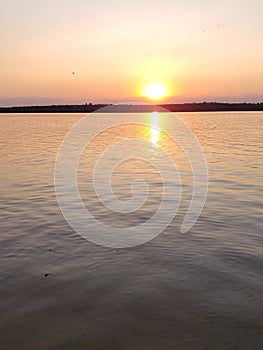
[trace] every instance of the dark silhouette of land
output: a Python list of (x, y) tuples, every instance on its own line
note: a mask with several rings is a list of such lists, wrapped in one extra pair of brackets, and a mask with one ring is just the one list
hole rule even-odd
[(153, 105), (141, 104), (121, 104), (117, 105), (105, 104), (91, 104), (93, 103), (78, 105), (60, 105), (38, 106), (26, 106), (4, 107), (0, 107), (0, 113), (89, 113), (97, 111), (104, 107), (109, 107), (101, 112), (145, 112), (162, 111), (163, 108), (171, 112), (201, 112), (224, 111), (263, 111), (263, 102), (259, 103), (231, 103), (209, 102), (203, 102), (201, 103), (166, 104)]

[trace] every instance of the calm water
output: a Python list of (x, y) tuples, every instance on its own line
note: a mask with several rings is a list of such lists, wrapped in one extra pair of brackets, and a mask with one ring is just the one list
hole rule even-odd
[[(175, 159), (181, 174), (183, 189), (181, 205), (175, 220), (161, 235), (147, 244), (129, 249), (111, 249), (95, 245), (84, 239), (70, 228), (58, 208), (54, 188), (54, 163), (61, 143), (66, 134), (83, 115), (25, 115), (0, 115), (1, 192), (0, 205), (1, 228), (0, 275), (0, 348), (5, 350), (112, 349), (144, 350), (149, 349), (263, 349), (263, 311), (262, 298), (263, 276), (262, 198), (263, 168), (263, 113), (189, 113), (180, 115), (197, 136), (206, 154), (209, 170), (209, 193), (202, 215), (188, 234), (180, 234), (179, 229), (191, 197), (192, 183), (191, 169), (182, 151), (164, 135), (139, 127), (120, 128), (101, 135), (84, 152), (79, 165), (79, 185), (83, 200), (96, 217), (106, 223), (120, 227), (139, 223), (151, 217), (160, 198), (161, 186), (159, 176), (149, 164), (136, 160), (121, 164), (112, 179), (113, 188), (120, 199), (125, 200), (131, 198), (130, 185), (132, 179), (141, 177), (149, 182), (150, 191), (147, 205), (137, 214), (122, 215), (108, 211), (99, 203), (92, 186), (92, 169), (101, 152), (111, 144), (129, 136), (141, 137), (148, 141), (153, 153), (158, 151), (158, 145), (166, 149)], [(111, 115), (100, 115), (99, 122)], [(165, 122), (165, 117), (160, 114), (160, 123)], [(141, 115), (142, 120), (151, 116)], [(120, 120), (126, 116), (119, 115)]]

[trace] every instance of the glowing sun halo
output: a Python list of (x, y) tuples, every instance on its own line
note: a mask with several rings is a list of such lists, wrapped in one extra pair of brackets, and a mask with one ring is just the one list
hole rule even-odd
[(158, 100), (164, 98), (168, 93), (166, 88), (162, 85), (158, 83), (154, 83), (145, 87), (143, 91), (144, 96), (145, 96), (150, 99), (154, 100)]

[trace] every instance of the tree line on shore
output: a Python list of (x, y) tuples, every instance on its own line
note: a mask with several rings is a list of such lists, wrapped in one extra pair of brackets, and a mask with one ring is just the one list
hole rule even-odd
[(259, 103), (232, 103), (210, 102), (203, 102), (199, 103), (191, 103), (169, 104), (160, 104), (156, 105), (146, 104), (120, 104), (116, 105), (108, 104), (95, 104), (89, 103), (78, 105), (57, 105), (35, 106), (26, 106), (4, 107), (0, 107), (0, 113), (91, 113), (102, 109), (102, 112), (146, 112), (161, 111), (165, 109), (171, 112), (201, 112), (224, 111), (263, 111), (263, 102)]

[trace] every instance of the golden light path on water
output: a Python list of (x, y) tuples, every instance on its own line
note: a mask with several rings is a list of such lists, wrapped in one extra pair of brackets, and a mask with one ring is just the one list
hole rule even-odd
[(161, 121), (161, 117), (159, 113), (157, 112), (152, 112), (150, 115), (150, 120), (149, 122), (150, 126), (146, 126), (145, 129), (145, 136), (148, 142), (149, 140), (153, 145), (158, 146), (159, 141), (160, 143), (161, 131), (160, 125)]

